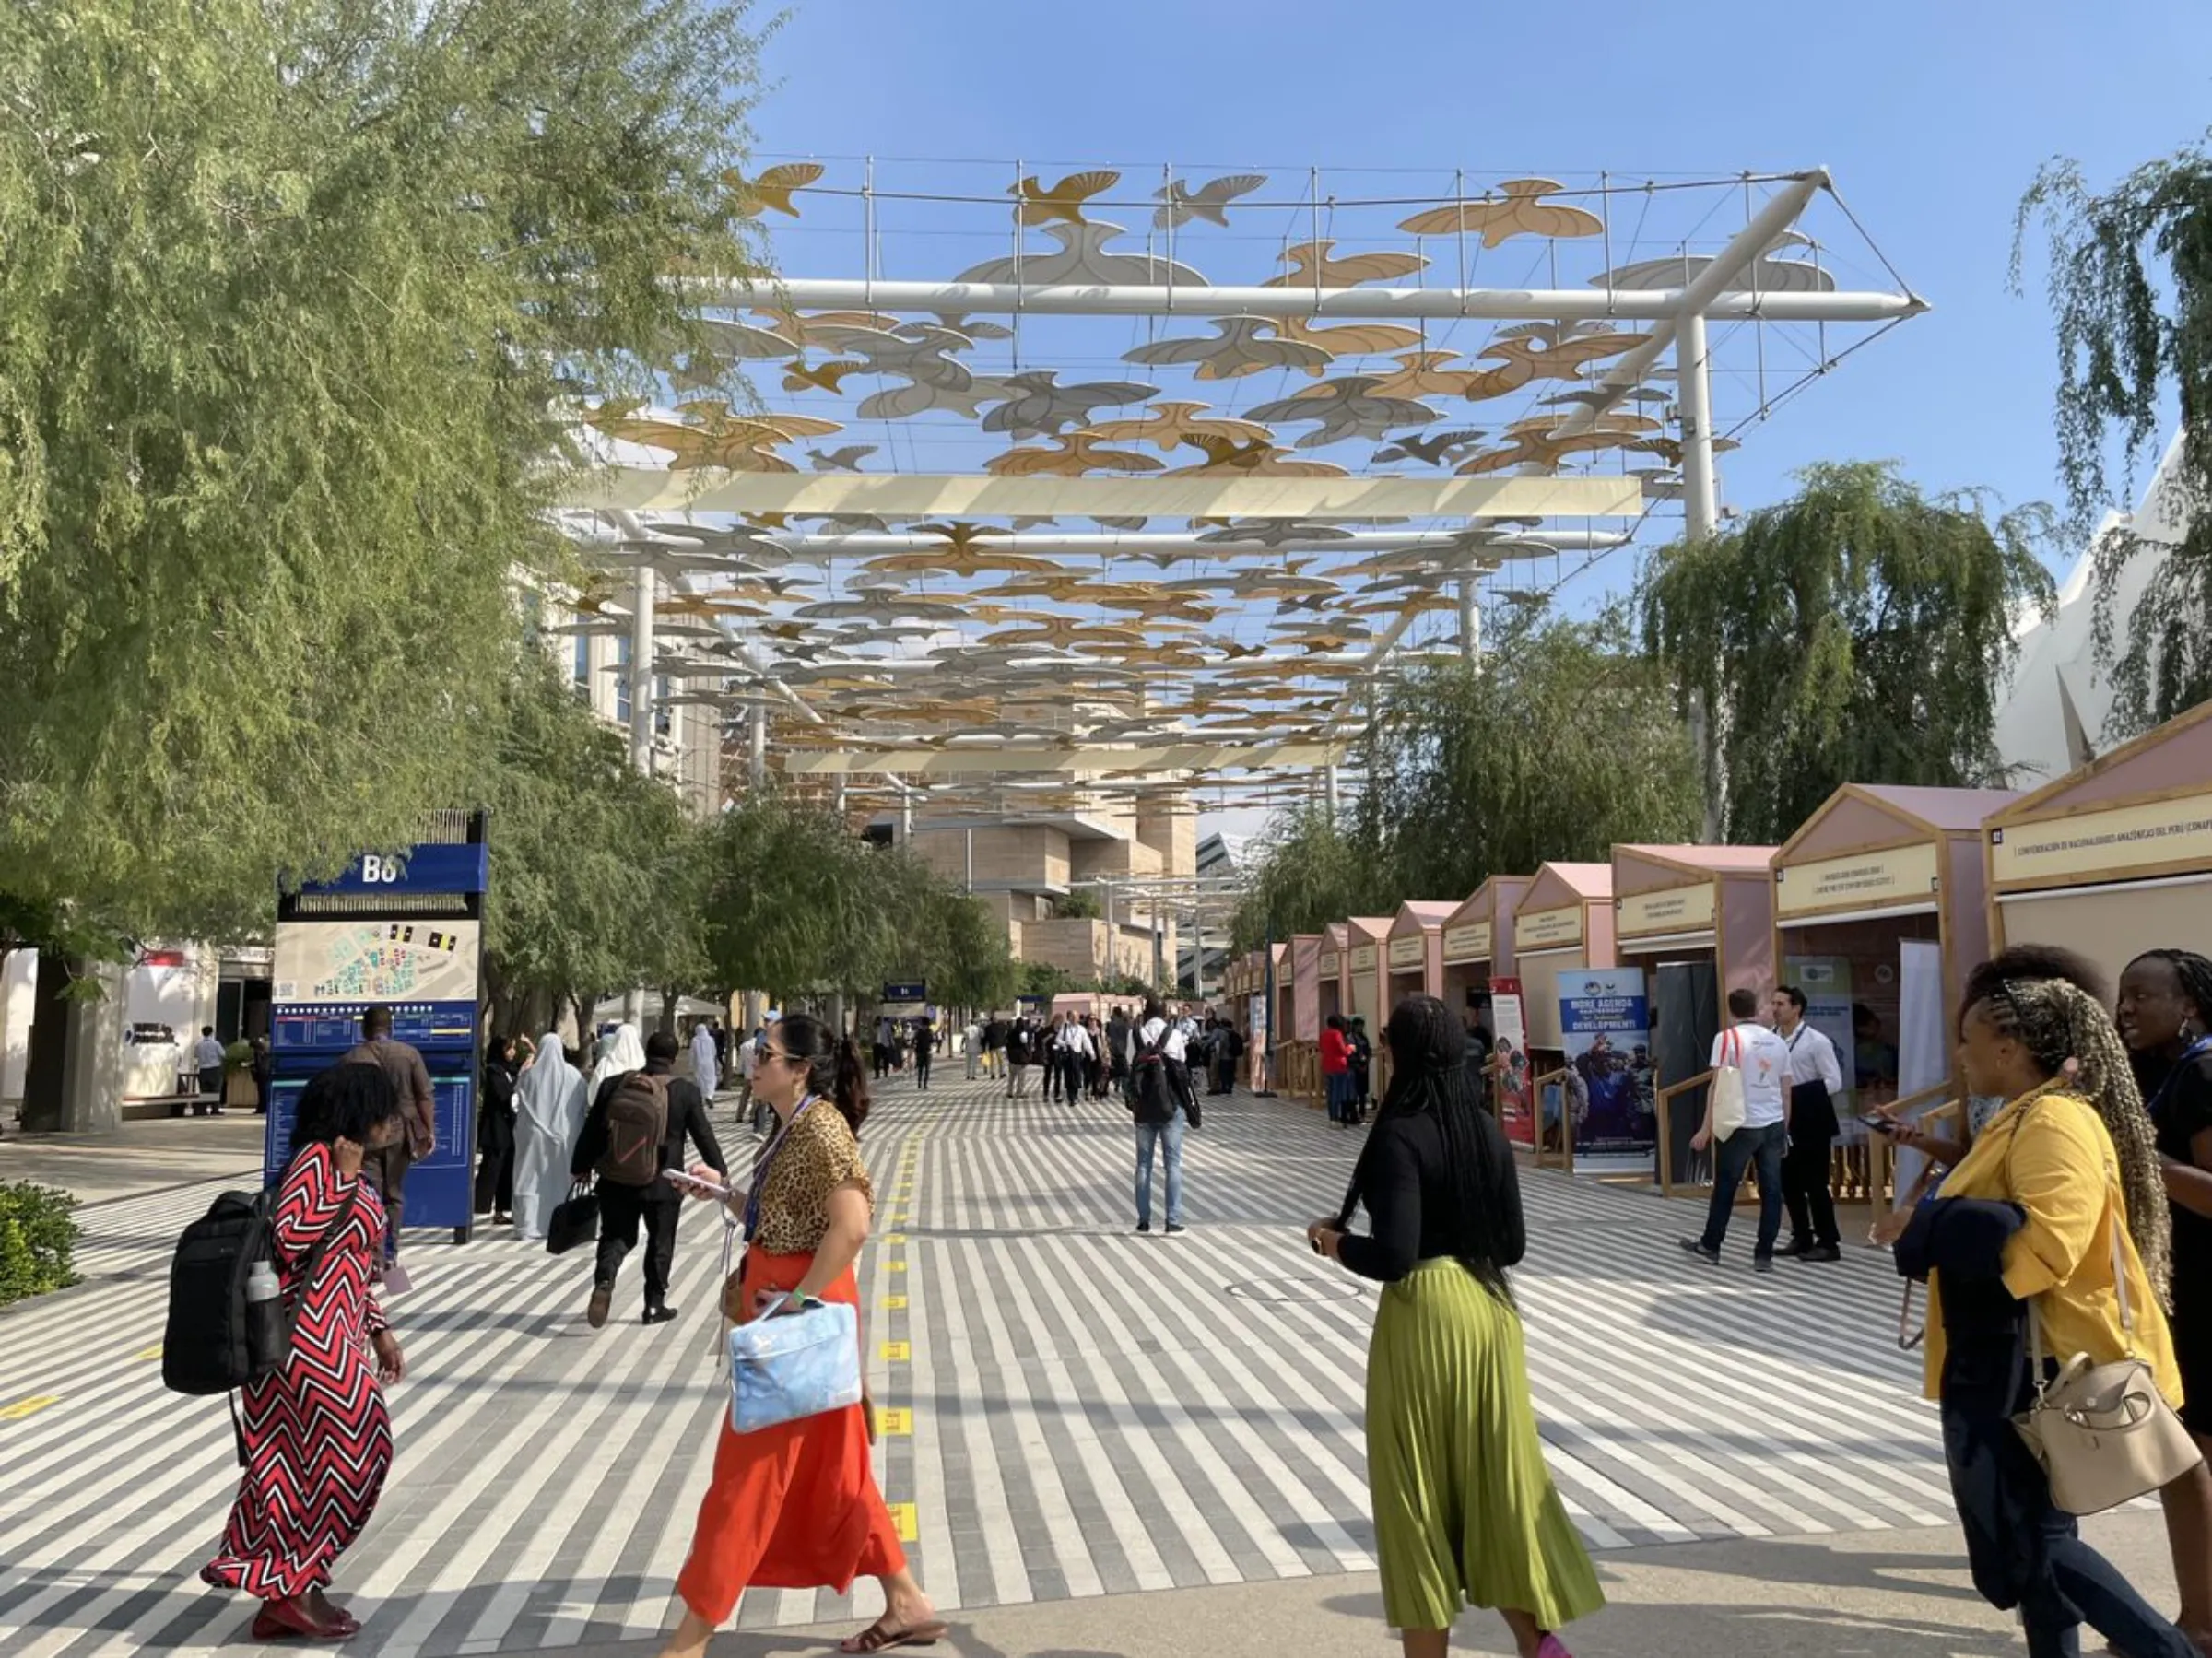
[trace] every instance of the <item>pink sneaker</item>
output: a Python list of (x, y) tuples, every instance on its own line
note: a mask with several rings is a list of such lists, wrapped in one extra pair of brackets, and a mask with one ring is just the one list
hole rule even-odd
[(1571, 1653), (1557, 1634), (1547, 1634), (1543, 1638), (1537, 1650), (1536, 1658), (1573, 1658)]

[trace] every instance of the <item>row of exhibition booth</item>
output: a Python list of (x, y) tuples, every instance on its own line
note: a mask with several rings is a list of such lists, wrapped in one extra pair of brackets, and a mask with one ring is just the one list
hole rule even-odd
[(1406, 901), (1394, 916), (1351, 917), (1239, 958), (1225, 981), (1259, 1086), (1319, 1101), (1318, 1036), (1332, 1014), (1363, 1020), (1375, 1041), (1375, 1089), (1387, 1088), (1389, 1057), (1380, 1031), (1399, 998), (1425, 991), (1479, 1028), (1496, 1050), (1488, 1087), (1507, 1134), (1537, 1162), (1653, 1182), (1669, 1193), (1696, 1187), (1707, 1172), (1688, 1144), (1702, 1118), (1710, 1052), (1730, 989), (1751, 987), (1765, 1000), (1782, 983), (1805, 991), (1808, 1020), (1833, 1040), (1846, 1080), (1834, 1170), (1839, 1197), (1866, 1200), (1882, 1194), (1895, 1174), (1857, 1118), (1873, 1105), (1894, 1103), (1909, 1113), (1968, 1111), (1952, 1082), (1952, 1018), (1966, 973), (1998, 947), (2026, 942), (2061, 945), (2086, 956), (2112, 978), (2141, 950), (2166, 946), (2212, 953), (2212, 703), (2031, 793), (1854, 784), (1837, 791), (1782, 847), (1617, 845), (1608, 863), (1547, 863), (1526, 876), (1494, 876), (1462, 901)]

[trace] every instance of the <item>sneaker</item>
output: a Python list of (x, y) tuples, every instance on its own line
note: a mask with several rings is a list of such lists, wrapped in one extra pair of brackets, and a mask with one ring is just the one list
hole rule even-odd
[(605, 1326), (609, 1315), (613, 1288), (612, 1284), (595, 1284), (587, 1305), (587, 1323), (594, 1329)]
[(1700, 1239), (1683, 1238), (1677, 1241), (1684, 1251), (1711, 1264), (1718, 1264), (1721, 1256), (1717, 1251), (1708, 1249)]
[(1774, 1258), (1771, 1255), (1755, 1255), (1753, 1265), (1754, 1272), (1759, 1274), (1771, 1274), (1774, 1270)]
[(678, 1310), (669, 1306), (665, 1305), (646, 1309), (641, 1321), (643, 1324), (649, 1326), (673, 1321), (677, 1318)]
[(1806, 1252), (1805, 1258), (1812, 1262), (1831, 1263), (1840, 1262), (1842, 1258), (1840, 1245), (1831, 1243), (1815, 1246)]
[(1777, 1255), (1786, 1258), (1799, 1258), (1814, 1254), (1816, 1246), (1810, 1239), (1793, 1238), (1787, 1246), (1776, 1251)]
[(1187, 1231), (1187, 1227), (1180, 1223), (1169, 1223), (1165, 1229), (1166, 1235), (1171, 1236), (1182, 1235)]
[(1138, 1234), (1149, 1234), (1152, 1229), (1150, 1221), (1139, 1221), (1135, 1229)]

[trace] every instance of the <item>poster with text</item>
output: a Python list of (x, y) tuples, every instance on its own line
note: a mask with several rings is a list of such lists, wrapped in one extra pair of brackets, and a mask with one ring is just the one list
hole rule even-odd
[(1561, 1029), (1567, 1064), (1575, 1076), (1566, 1090), (1576, 1114), (1575, 1145), (1578, 1154), (1650, 1153), (1656, 1146), (1655, 1105), (1648, 999), (1643, 971), (1634, 967), (1562, 970), (1559, 977)]
[(1530, 1086), (1532, 1076), (1526, 1046), (1526, 1030), (1521, 982), (1517, 978), (1494, 978), (1488, 982), (1495, 1042), (1492, 1057), (1492, 1090), (1500, 1123), (1510, 1142), (1533, 1148), (1536, 1143), (1536, 1124)]

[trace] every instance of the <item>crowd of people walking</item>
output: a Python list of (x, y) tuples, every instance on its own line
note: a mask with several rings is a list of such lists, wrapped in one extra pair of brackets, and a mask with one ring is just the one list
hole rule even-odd
[[(1976, 1590), (2020, 1617), (2031, 1658), (2077, 1654), (2085, 1622), (2133, 1658), (2212, 1654), (2212, 960), (2175, 948), (2136, 957), (2113, 988), (2066, 951), (2021, 946), (1969, 974), (1954, 1019), (1961, 1094), (2002, 1101), (1976, 1133), (1876, 1107), (1865, 1121), (1930, 1170), (1874, 1229), (1904, 1276), (1925, 1285), (1924, 1369)], [(1435, 1658), (1464, 1605), (1498, 1610), (1523, 1658), (1566, 1658), (1560, 1630), (1603, 1604), (1594, 1571), (1545, 1467), (1510, 1276), (1528, 1248), (1515, 1158), (1485, 1099), (1463, 1023), (1432, 996), (1408, 996), (1388, 1019), (1389, 1077), (1339, 1210), (1308, 1228), (1315, 1252), (1382, 1287), (1371, 1343), (1365, 1411), (1371, 1491), (1386, 1616), (1411, 1658)], [(598, 1227), (586, 1321), (605, 1323), (625, 1259), (644, 1237), (643, 1323), (666, 1323), (680, 1187), (741, 1210), (749, 1244), (722, 1299), (734, 1323), (816, 1303), (857, 1304), (854, 1267), (873, 1226), (875, 1185), (859, 1144), (872, 1101), (859, 1044), (797, 1012), (759, 1028), (733, 1056), (735, 1076), (770, 1126), (743, 1181), (735, 1180), (708, 1112), (723, 1056), (659, 1034), (617, 1027), (582, 1072), (559, 1035), (493, 1041), (485, 1062), (477, 1205), (535, 1241), (574, 1187), (595, 1182)], [(333, 1564), (368, 1522), (393, 1460), (382, 1388), (407, 1369), (386, 1315), (406, 1164), (429, 1147), (420, 1061), (371, 1010), (360, 1046), (307, 1088), (271, 1214), (275, 1253), (298, 1317), (290, 1350), (241, 1398), (241, 1490), (206, 1579), (258, 1597), (255, 1638), (341, 1638), (359, 1625), (327, 1595)], [(841, 1650), (866, 1652), (937, 1640), (946, 1628), (911, 1571), (871, 1470), (872, 1416), (866, 1400), (747, 1433), (724, 1425), (677, 1593), (684, 1610), (666, 1658), (696, 1658), (747, 1586), (883, 1585), (886, 1613)], [(1717, 1163), (1706, 1229), (1683, 1248), (1720, 1265), (1742, 1179), (1759, 1186), (1752, 1265), (1840, 1260), (1843, 1246), (1826, 1165), (1844, 1076), (1832, 1041), (1807, 1024), (1802, 992), (1786, 984), (1766, 997), (1738, 987), (1712, 1051), (1713, 1102), (1693, 1142)], [(1021, 1099), (1032, 1064), (1058, 1105), (1120, 1098), (1134, 1128), (1135, 1230), (1185, 1231), (1184, 1149), (1208, 1096), (1233, 1085), (1234, 1032), (1148, 1000), (1135, 1016), (975, 1018), (959, 1034), (973, 1075)], [(2153, 1607), (2081, 1534), (2065, 1500), (2082, 1483), (2162, 1499), (2179, 1592), (2178, 1617)], [(2157, 1431), (2084, 1472), (2080, 1452), (2021, 1429), (2093, 1409), (2076, 1354)], [(1333, 1123), (1363, 1123), (1356, 1031), (1332, 1018), (1321, 1043)], [(929, 1022), (910, 1035), (918, 1092), (939, 1043)]]

